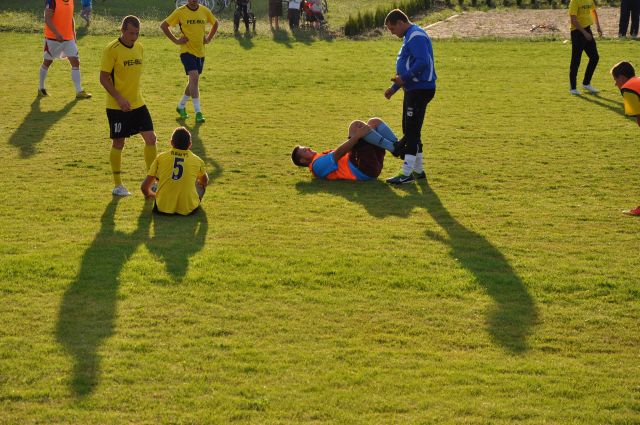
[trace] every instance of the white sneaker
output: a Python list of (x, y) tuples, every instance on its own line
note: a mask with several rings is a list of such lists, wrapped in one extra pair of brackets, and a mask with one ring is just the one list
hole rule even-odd
[(112, 194), (115, 196), (122, 196), (122, 197), (131, 195), (131, 194), (122, 184), (120, 185), (119, 185), (112, 190)]
[(576, 89), (570, 89), (569, 93), (572, 95), (581, 95), (580, 91), (579, 91)]
[(599, 93), (599, 90), (594, 87), (590, 85), (584, 85), (583, 83), (582, 88), (594, 94)]

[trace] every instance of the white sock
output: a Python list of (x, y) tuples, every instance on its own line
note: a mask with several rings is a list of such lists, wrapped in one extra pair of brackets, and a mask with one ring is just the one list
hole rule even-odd
[(424, 172), (423, 161), (423, 152), (418, 152), (415, 158), (414, 166), (413, 168), (415, 172), (419, 174), (423, 172)]
[(76, 91), (77, 93), (82, 91), (81, 80), (80, 70), (77, 68), (72, 68), (71, 72), (72, 80), (75, 86)]
[(184, 109), (186, 106), (186, 104), (189, 100), (190, 98), (191, 97), (187, 95), (183, 95), (178, 105), (178, 106), (180, 109)]
[(403, 175), (407, 176), (411, 175), (412, 171), (413, 171), (416, 159), (416, 156), (412, 155), (405, 154), (405, 157), (401, 172), (402, 172)]
[(41, 66), (39, 73), (39, 88), (41, 89), (45, 89), (45, 80), (47, 76), (48, 70), (48, 68), (43, 66)]
[(201, 112), (200, 101), (200, 99), (198, 98), (192, 98), (192, 101), (194, 106), (195, 112)]

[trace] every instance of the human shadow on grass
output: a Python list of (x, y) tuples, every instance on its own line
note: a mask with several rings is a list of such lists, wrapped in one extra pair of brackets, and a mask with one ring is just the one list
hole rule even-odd
[(348, 200), (362, 205), (370, 215), (379, 218), (390, 216), (408, 217), (415, 209), (424, 209), (445, 233), (445, 236), (429, 228), (425, 230), (426, 237), (445, 244), (450, 248), (449, 255), (464, 268), (470, 272), (493, 300), (495, 304), (486, 315), (487, 330), (495, 343), (511, 353), (518, 354), (528, 350), (527, 340), (538, 321), (538, 312), (534, 301), (523, 282), (501, 252), (482, 235), (466, 227), (453, 217), (443, 204), (438, 196), (426, 182), (416, 185), (404, 186), (397, 190), (379, 181), (356, 184), (347, 182), (331, 182), (315, 180), (297, 184), (297, 189), (304, 194), (327, 193), (342, 196)]
[[(210, 184), (222, 174), (222, 168), (218, 162), (209, 157), (204, 143), (200, 137), (199, 132), (200, 132), (201, 124), (197, 123), (193, 125), (188, 125), (182, 121), (183, 126), (188, 129), (192, 137), (192, 145), (191, 150), (205, 162), (206, 167), (210, 180)], [(211, 141), (208, 143), (212, 143), (215, 141)]]
[(74, 107), (77, 102), (75, 98), (68, 102), (61, 110), (43, 112), (40, 105), (42, 98), (36, 96), (31, 105), (30, 110), (21, 124), (11, 136), (9, 140), (9, 144), (19, 149), (21, 158), (28, 158), (32, 156), (36, 153), (36, 147), (44, 138), (47, 131), (61, 119)]
[(243, 49), (248, 50), (252, 49), (254, 47), (254, 43), (252, 39), (253, 35), (251, 32), (246, 32), (242, 33), (237, 31), (234, 35), (234, 37), (238, 43)]
[(614, 112), (626, 118), (634, 118), (625, 115), (624, 109), (624, 105), (620, 102), (609, 99), (601, 96), (597, 94), (589, 94), (591, 95), (577, 96), (577, 97), (582, 100), (596, 105)]
[(208, 229), (208, 224), (206, 212), (200, 208), (197, 212), (189, 216), (157, 215), (152, 216), (154, 235), (147, 243), (147, 249), (164, 263), (167, 271), (172, 277), (174, 282), (181, 282), (187, 271), (190, 257), (201, 250), (204, 246)]
[(288, 48), (292, 48), (292, 40), (289, 35), (289, 34), (286, 30), (282, 29), (276, 29), (272, 28), (271, 31), (272, 31), (272, 35), (273, 41), (277, 43), (282, 44)]
[(107, 206), (101, 218), (101, 228), (82, 258), (78, 275), (66, 291), (63, 297), (58, 317), (56, 332), (57, 339), (73, 357), (74, 365), (71, 387), (74, 394), (80, 398), (92, 393), (99, 381), (100, 367), (100, 356), (98, 351), (104, 340), (113, 334), (115, 318), (117, 293), (120, 273), (129, 259), (148, 238), (151, 219), (151, 203), (146, 203), (138, 218), (136, 229), (131, 233), (126, 233), (116, 230), (115, 215), (120, 198), (114, 198)]
[[(177, 283), (186, 275), (190, 256), (203, 248), (208, 228), (206, 214), (203, 210), (189, 217), (157, 216), (152, 213), (153, 203), (146, 202), (138, 217), (136, 229), (131, 234), (115, 230), (115, 214), (120, 198), (114, 198), (107, 206), (101, 218), (101, 228), (92, 243), (83, 255), (78, 275), (63, 296), (56, 327), (56, 339), (73, 358), (74, 364), (71, 388), (76, 397), (85, 397), (92, 393), (99, 382), (101, 357), (98, 352), (104, 341), (114, 333), (119, 281), (119, 275), (132, 255), (145, 244), (150, 252), (165, 261), (167, 271)], [(154, 237), (150, 237), (151, 222), (153, 223)]]

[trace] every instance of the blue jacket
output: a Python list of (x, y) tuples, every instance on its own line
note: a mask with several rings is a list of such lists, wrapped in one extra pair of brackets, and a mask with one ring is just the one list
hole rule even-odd
[[(436, 75), (431, 40), (425, 31), (417, 25), (413, 24), (405, 33), (403, 43), (397, 57), (396, 68), (396, 73), (401, 77), (404, 82), (404, 90), (409, 91), (419, 89), (435, 89), (437, 76)], [(400, 87), (394, 83), (391, 88), (396, 92)]]

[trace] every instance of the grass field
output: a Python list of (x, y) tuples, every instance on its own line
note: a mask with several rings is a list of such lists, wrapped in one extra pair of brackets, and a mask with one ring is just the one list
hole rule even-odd
[[(49, 98), (35, 98), (42, 35), (0, 33), (4, 60), (0, 64), (0, 86), (4, 90), (0, 146), (4, 174), (0, 184), (0, 424), (245, 424), (426, 424), (431, 423), (640, 424), (640, 291), (637, 247), (640, 222), (619, 212), (639, 203), (638, 125), (623, 116), (620, 96), (606, 71), (624, 57), (638, 63), (636, 42), (601, 41), (601, 62), (593, 83), (604, 90), (600, 96), (569, 97), (566, 83), (570, 45), (559, 42), (438, 41), (435, 46), (439, 86), (425, 125), (429, 183), (394, 188), (380, 181), (359, 184), (319, 182), (290, 164), (290, 148), (299, 143), (326, 150), (343, 141), (350, 119), (380, 116), (399, 129), (401, 97), (387, 101), (381, 96), (393, 68), (399, 40), (356, 41), (258, 37), (251, 39), (220, 38), (210, 45), (201, 89), (207, 124), (186, 123), (194, 135), (194, 151), (205, 159), (213, 181), (199, 215), (186, 218), (153, 217), (136, 188), (145, 175), (140, 138), (129, 140), (124, 155), (124, 183), (136, 195), (122, 200), (113, 199), (104, 93), (97, 82), (101, 50), (111, 37), (87, 35), (79, 40), (84, 83), (95, 99), (75, 102), (67, 63), (55, 63), (48, 78)], [(145, 37), (144, 93), (163, 149), (177, 124), (174, 109), (185, 80), (173, 45), (161, 37)], [(395, 174), (401, 163), (389, 156), (382, 176)]]

